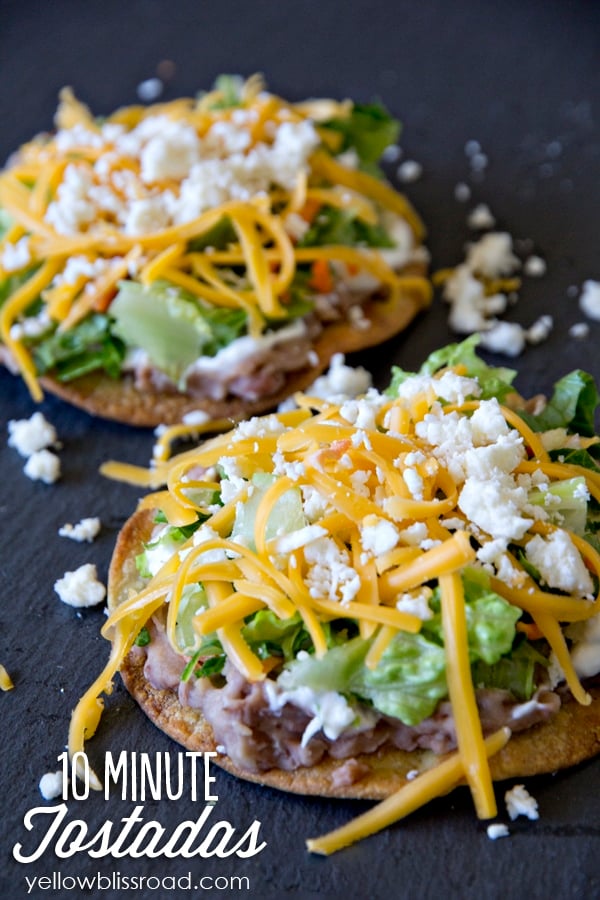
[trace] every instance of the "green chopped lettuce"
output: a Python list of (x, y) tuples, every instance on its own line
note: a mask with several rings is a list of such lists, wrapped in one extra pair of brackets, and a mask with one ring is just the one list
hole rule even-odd
[(465, 367), (465, 376), (477, 379), (481, 388), (481, 399), (489, 399), (495, 397), (501, 402), (513, 391), (512, 383), (517, 371), (502, 367), (492, 367), (486, 364), (476, 353), (476, 348), (479, 341), (479, 335), (472, 335), (461, 342), (448, 345), (433, 352), (421, 366), (418, 373), (409, 372), (397, 367), (392, 367), (392, 379), (389, 387), (386, 392), (392, 396), (396, 396), (400, 385), (408, 378), (416, 374), (431, 375), (443, 368), (461, 365)]
[(407, 725), (416, 725), (433, 713), (439, 701), (447, 696), (445, 651), (443, 647), (429, 640), (422, 634), (413, 634), (398, 632), (384, 653), (378, 665), (372, 670), (362, 667), (352, 680), (351, 688), (359, 697), (368, 699), (381, 712), (399, 719)]
[(358, 218), (350, 211), (328, 206), (322, 206), (310, 227), (299, 242), (299, 247), (308, 247), (328, 245), (365, 246), (381, 248), (394, 248), (394, 243), (381, 225), (371, 225)]
[[(358, 637), (333, 647), (320, 659), (307, 655), (290, 663), (279, 678), (279, 684), (287, 690), (304, 685), (319, 691), (334, 691), (369, 701), (380, 712), (398, 718), (407, 725), (415, 725), (432, 714), (440, 700), (447, 698), (446, 665), (439, 595), (439, 589), (430, 604), (434, 612), (433, 619), (424, 622), (421, 633), (398, 632), (387, 648), (375, 669), (369, 669), (363, 664), (371, 642)], [(506, 665), (495, 668), (511, 651), (516, 635), (515, 625), (522, 612), (489, 589), (488, 575), (477, 570), (467, 570), (463, 577), (466, 607), (468, 646), (471, 666), (479, 666), (478, 683), (485, 683), (485, 672), (489, 670), (497, 680)], [(519, 685), (526, 684), (524, 674), (519, 681)]]
[(587, 518), (588, 492), (584, 476), (577, 477), (551, 483), (545, 491), (537, 487), (528, 493), (528, 501), (545, 509), (549, 516), (551, 521), (581, 536), (585, 534)]
[(571, 432), (590, 437), (595, 434), (595, 414), (600, 398), (593, 377), (587, 373), (578, 369), (568, 374), (556, 382), (552, 396), (542, 411), (536, 415), (520, 413), (530, 426), (537, 431), (544, 431), (562, 427), (568, 428)]
[(154, 365), (165, 373), (175, 382), (179, 381), (186, 369), (201, 356), (212, 356), (240, 335), (246, 328), (247, 318), (244, 311), (219, 307), (209, 307), (187, 292), (164, 281), (158, 281), (147, 287), (132, 281), (122, 281), (119, 287), (119, 291), (111, 306), (111, 314), (114, 319), (113, 332), (128, 346), (145, 350)]
[[(276, 480), (276, 476), (266, 473), (256, 473), (252, 479), (253, 490), (247, 501), (237, 505), (235, 518), (231, 534), (231, 539), (242, 543), (255, 551), (254, 534), (254, 524), (259, 505), (269, 486)], [(303, 508), (300, 489), (292, 487), (281, 495), (275, 503), (266, 524), (266, 539), (270, 540), (306, 526), (306, 519)]]
[(362, 167), (368, 170), (377, 170), (377, 163), (386, 148), (397, 141), (400, 133), (400, 123), (390, 115), (387, 109), (380, 103), (365, 104), (355, 103), (349, 115), (333, 119), (321, 124), (324, 128), (332, 130), (342, 135), (342, 141), (338, 153), (352, 149), (356, 151)]
[(113, 378), (119, 378), (125, 351), (122, 341), (112, 333), (110, 319), (107, 315), (96, 313), (88, 316), (79, 323), (64, 332), (55, 329), (49, 336), (44, 336), (31, 342), (33, 355), (37, 371), (41, 374), (53, 372), (60, 381), (66, 382), (95, 371), (101, 370)]

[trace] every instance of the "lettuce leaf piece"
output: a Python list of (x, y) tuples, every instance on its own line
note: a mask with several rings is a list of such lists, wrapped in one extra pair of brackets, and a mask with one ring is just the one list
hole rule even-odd
[[(165, 562), (177, 551), (180, 545), (184, 543), (205, 519), (201, 517), (196, 522), (183, 526), (171, 526), (160, 533), (158, 537), (144, 544), (144, 550), (136, 556), (136, 566), (139, 573), (142, 577), (147, 578), (154, 576)], [(158, 515), (154, 521), (161, 521)]]
[(516, 370), (503, 367), (492, 367), (488, 365), (476, 354), (476, 348), (480, 340), (478, 335), (472, 335), (462, 342), (450, 344), (433, 352), (424, 362), (417, 373), (408, 372), (398, 367), (392, 367), (392, 379), (390, 385), (385, 392), (392, 396), (396, 396), (400, 385), (408, 378), (415, 374), (432, 375), (442, 368), (460, 365), (465, 367), (465, 376), (478, 379), (482, 392), (482, 399), (496, 398), (499, 402), (503, 402), (507, 395), (513, 392), (512, 383), (516, 375)]
[(562, 427), (580, 435), (590, 437), (595, 435), (595, 414), (600, 398), (593, 376), (578, 368), (555, 383), (553, 394), (545, 408), (537, 415), (519, 412), (525, 420), (535, 431), (544, 431)]
[(340, 693), (348, 693), (364, 667), (363, 664), (371, 642), (358, 637), (349, 641), (333, 646), (320, 658), (307, 655), (292, 661), (278, 679), (278, 683), (287, 690), (302, 686), (306, 686), (316, 691), (334, 691)]
[[(522, 614), (520, 609), (514, 606), (489, 588), (489, 577), (485, 571), (468, 568), (463, 573), (462, 577), (465, 602), (469, 656), (471, 663), (481, 660), (492, 665), (511, 650), (516, 634), (515, 626)], [(423, 624), (422, 634), (443, 644), (443, 634), (440, 592), (437, 587), (429, 604), (434, 612), (434, 617)]]
[[(447, 696), (445, 649), (423, 635), (399, 632), (386, 649), (379, 663), (373, 671), (362, 665), (351, 680), (350, 689), (359, 696), (368, 699), (381, 712), (399, 719), (406, 725), (416, 725), (434, 712), (439, 701)], [(334, 651), (329, 651), (325, 658)]]
[(531, 698), (535, 689), (535, 673), (536, 665), (548, 666), (548, 660), (531, 645), (527, 641), (523, 641), (514, 649), (510, 655), (501, 657), (496, 663), (490, 665), (479, 659), (472, 667), (472, 674), (475, 687), (495, 688), (508, 691), (520, 701), (525, 701)]
[(328, 206), (323, 206), (308, 230), (298, 243), (299, 247), (310, 247), (327, 245), (366, 246), (382, 248), (392, 248), (396, 246), (382, 226), (369, 224), (357, 218), (350, 211)]
[(218, 250), (226, 250), (229, 244), (237, 241), (237, 235), (229, 217), (223, 216), (213, 227), (199, 236), (194, 238), (188, 242), (188, 250), (194, 252), (203, 252), (208, 246)]
[(242, 627), (242, 635), (253, 651), (261, 658), (267, 658), (271, 656), (281, 656), (286, 661), (292, 661), (299, 651), (308, 649), (312, 644), (309, 636), (305, 629), (300, 614), (296, 613), (288, 619), (280, 619), (270, 610), (260, 610)]
[(587, 498), (588, 494), (585, 479), (582, 475), (574, 478), (552, 483), (543, 491), (538, 488), (531, 490), (528, 495), (528, 501), (545, 509), (550, 516), (550, 520), (582, 537), (585, 532), (587, 519), (588, 502)]
[[(5, 278), (0, 280), (0, 306), (20, 287), (33, 275), (38, 267), (34, 266), (23, 271), (12, 273)], [(2, 236), (2, 231), (0, 227), (0, 240)], [(36, 301), (34, 301), (32, 306), (36, 306)], [(39, 304), (39, 298), (37, 302)]]
[(341, 145), (338, 150), (339, 154), (353, 148), (357, 152), (362, 168), (379, 171), (376, 165), (385, 149), (398, 140), (401, 128), (399, 121), (392, 117), (383, 104), (379, 103), (366, 104), (354, 103), (349, 116), (336, 118), (320, 124), (325, 128), (338, 132), (342, 137)]
[(4, 236), (10, 229), (15, 222), (11, 216), (4, 208), (0, 207), (0, 238), (1, 240)]
[(180, 379), (186, 369), (201, 356), (212, 356), (240, 335), (246, 329), (247, 317), (243, 310), (207, 306), (191, 294), (165, 281), (158, 281), (147, 287), (132, 281), (122, 281), (110, 309), (114, 322), (113, 331), (127, 346), (143, 349), (154, 364), (176, 382)]
[(210, 105), (210, 109), (215, 110), (233, 108), (238, 107), (242, 105), (242, 91), (244, 84), (244, 80), (240, 75), (222, 74), (215, 79), (213, 90), (218, 91), (221, 96)]
[(125, 352), (124, 343), (112, 333), (110, 318), (104, 314), (96, 313), (88, 316), (75, 326), (63, 332), (55, 330), (50, 335), (31, 342), (34, 361), (38, 372), (42, 374), (53, 371), (60, 381), (69, 381), (94, 371), (102, 370), (114, 379), (119, 377)]
[[(439, 589), (430, 602), (435, 616), (424, 624), (419, 634), (397, 633), (374, 670), (369, 669), (363, 664), (371, 642), (357, 637), (334, 646), (320, 659), (308, 655), (289, 663), (279, 678), (280, 685), (286, 689), (306, 686), (317, 691), (332, 691), (370, 701), (377, 710), (412, 726), (433, 714), (439, 701), (447, 697), (446, 665)], [(509, 676), (518, 682), (520, 691), (525, 691), (534, 674), (520, 661), (512, 671), (508, 664), (516, 634), (515, 625), (522, 612), (490, 590), (488, 573), (472, 569), (463, 575), (465, 593), (469, 655), (472, 666), (480, 665), (478, 678), (506, 658), (498, 670), (493, 669), (490, 679), (499, 679), (502, 671), (505, 683)]]

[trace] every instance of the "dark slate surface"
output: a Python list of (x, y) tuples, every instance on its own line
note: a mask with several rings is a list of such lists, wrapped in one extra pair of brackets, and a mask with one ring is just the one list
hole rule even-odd
[[(208, 85), (219, 71), (266, 72), (271, 88), (291, 98), (319, 95), (381, 97), (404, 122), (404, 156), (421, 161), (425, 175), (408, 190), (429, 224), (434, 267), (458, 262), (467, 236), (466, 207), (453, 199), (454, 184), (470, 178), (464, 143), (476, 138), (491, 161), (483, 179), (473, 183), (473, 202), (484, 201), (515, 238), (530, 239), (549, 264), (545, 278), (527, 280), (513, 317), (527, 325), (549, 311), (557, 325), (549, 340), (517, 360), (522, 392), (545, 390), (566, 370), (580, 364), (600, 375), (597, 348), (600, 325), (592, 323), (589, 339), (576, 343), (565, 330), (582, 317), (566, 290), (590, 277), (599, 278), (600, 147), (598, 45), (600, 9), (597, 4), (549, 0), (495, 4), (464, 0), (305, 2), (197, 2), (55, 0), (51, 3), (3, 0), (0, 7), (0, 152), (3, 159), (22, 141), (51, 124), (58, 89), (70, 83), (98, 114), (136, 100), (136, 86), (167, 58), (177, 65), (167, 98)], [(107, 458), (147, 463), (153, 441), (151, 433), (93, 419), (48, 397), (41, 408), (61, 435), (63, 479), (52, 488), (28, 481), (22, 472), (22, 459), (1, 440), (0, 658), (16, 680), (15, 690), (0, 697), (2, 741), (0, 843), (0, 895), (9, 899), (28, 896), (24, 875), (173, 875), (248, 876), (255, 896), (346, 898), (594, 897), (600, 895), (600, 762), (591, 762), (573, 771), (529, 782), (540, 806), (540, 821), (515, 823), (511, 838), (492, 843), (476, 819), (465, 790), (429, 806), (408, 821), (327, 860), (307, 855), (303, 840), (345, 822), (364, 805), (293, 797), (217, 775), (217, 815), (241, 829), (260, 819), (267, 848), (252, 859), (91, 859), (85, 854), (58, 860), (51, 846), (38, 862), (20, 866), (11, 857), (15, 842), (32, 843), (22, 821), (25, 813), (40, 803), (37, 782), (65, 746), (70, 708), (104, 663), (108, 645), (99, 635), (102, 611), (77, 613), (59, 602), (51, 585), (64, 571), (91, 560), (105, 579), (113, 542), (140, 492), (99, 478), (98, 465)], [(150, 725), (118, 685), (89, 754), (100, 763), (106, 749), (176, 753), (176, 747)], [(401, 337), (356, 360), (370, 366), (383, 387), (392, 361), (413, 368), (427, 352), (451, 339), (440, 303)], [(131, 812), (132, 802), (98, 797), (69, 804), (69, 817), (84, 819), (92, 831)], [(4, 437), (8, 419), (28, 416), (35, 410), (22, 383), (0, 371), (0, 415)], [(146, 803), (145, 815), (170, 829), (203, 809), (185, 800)], [(105, 526), (91, 547), (58, 538), (58, 526), (97, 514)], [(149, 885), (137, 892), (140, 897), (186, 896)], [(124, 890), (77, 890), (83, 896), (128, 896)], [(32, 889), (31, 896), (71, 896), (73, 891)], [(560, 142), (558, 158), (547, 146)]]

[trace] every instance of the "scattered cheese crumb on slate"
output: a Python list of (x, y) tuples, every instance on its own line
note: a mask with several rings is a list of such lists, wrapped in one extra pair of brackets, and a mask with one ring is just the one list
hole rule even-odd
[(47, 773), (42, 776), (39, 782), (39, 789), (42, 796), (45, 800), (51, 800), (61, 796), (63, 789), (63, 777), (61, 771)]
[(531, 820), (535, 820), (539, 819), (538, 804), (536, 800), (526, 789), (524, 785), (520, 784), (506, 792), (504, 797), (508, 813), (513, 822), (518, 816), (525, 816)]
[(78, 542), (86, 542), (91, 543), (101, 530), (101, 520), (97, 517), (89, 517), (83, 518), (76, 524), (67, 523), (59, 528), (58, 532), (59, 536), (68, 538)]
[(106, 588), (98, 580), (96, 566), (87, 562), (74, 571), (65, 572), (64, 576), (55, 582), (54, 588), (61, 601), (68, 605), (75, 607), (84, 607), (95, 606), (104, 600), (106, 593)]

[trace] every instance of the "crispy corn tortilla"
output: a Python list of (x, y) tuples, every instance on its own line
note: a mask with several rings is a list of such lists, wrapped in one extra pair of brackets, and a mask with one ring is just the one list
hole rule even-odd
[[(570, 699), (565, 699), (559, 711), (550, 721), (514, 735), (504, 749), (490, 760), (492, 776), (496, 781), (548, 773), (575, 765), (600, 753), (600, 688), (591, 688), (592, 703), (585, 707)], [(235, 766), (226, 755), (218, 754), (214, 761), (224, 769), (241, 778), (294, 793), (327, 797), (383, 800), (407, 782), (407, 773), (433, 767), (439, 758), (430, 751), (421, 750), (410, 752), (384, 748), (373, 754), (362, 754), (355, 758), (369, 770), (354, 784), (335, 786), (333, 775), (346, 761), (327, 759), (314, 766), (290, 771), (275, 769), (258, 773), (245, 771)], [(174, 740), (188, 749), (199, 752), (216, 751), (217, 747), (211, 727), (198, 710), (182, 705), (173, 691), (155, 689), (144, 676), (144, 655), (134, 649), (125, 660), (121, 669), (121, 676), (127, 689), (153, 723)], [(143, 585), (135, 566), (135, 558), (151, 535), (155, 511), (145, 510), (136, 513), (127, 521), (118, 538), (109, 573), (108, 599), (110, 610), (115, 608)]]
[[(334, 353), (350, 353), (379, 344), (403, 331), (426, 304), (418, 291), (406, 289), (395, 302), (388, 299), (368, 299), (362, 306), (368, 326), (357, 328), (347, 320), (326, 324), (314, 344), (315, 359), (313, 364), (297, 371), (288, 373), (283, 387), (275, 393), (252, 401), (231, 397), (219, 401), (173, 392), (141, 392), (134, 385), (132, 376), (127, 375), (117, 380), (100, 373), (95, 373), (64, 383), (48, 376), (41, 377), (40, 382), (46, 390), (93, 415), (137, 426), (155, 426), (159, 424), (177, 424), (184, 415), (194, 410), (204, 410), (212, 420), (227, 418), (237, 421), (265, 412), (296, 392), (306, 389), (328, 366)], [(411, 265), (405, 272), (417, 275), (425, 274), (425, 266)]]

